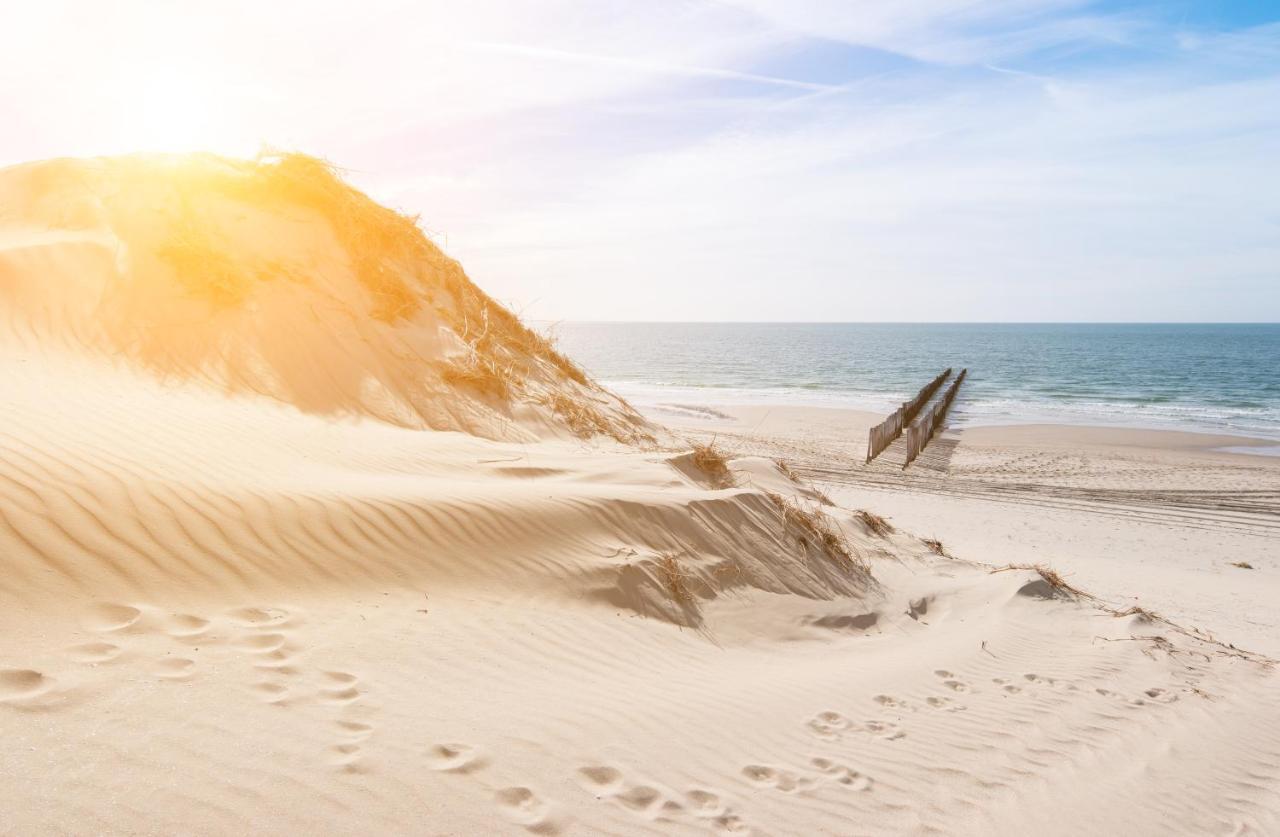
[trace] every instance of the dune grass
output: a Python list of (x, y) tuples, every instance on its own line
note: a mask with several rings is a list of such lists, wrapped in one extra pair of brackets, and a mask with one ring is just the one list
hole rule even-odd
[(192, 295), (205, 297), (215, 306), (221, 308), (235, 308), (243, 303), (259, 278), (231, 259), (225, 247), (218, 246), (209, 231), (185, 213), (170, 236), (157, 250), (157, 256), (171, 267), (179, 283)]
[(716, 447), (714, 438), (711, 442), (703, 444), (694, 444), (692, 448), (692, 460), (696, 467), (705, 474), (716, 488), (725, 488), (732, 487), (734, 483), (731, 471), (728, 466), (728, 457)]
[[(391, 325), (412, 318), (428, 305), (462, 338), (474, 356), (449, 371), (447, 379), (509, 399), (518, 390), (514, 383), (548, 368), (553, 376), (594, 388), (585, 372), (556, 349), (551, 341), (523, 324), (516, 315), (473, 285), (457, 261), (447, 256), (422, 232), (418, 218), (382, 205), (345, 181), (339, 169), (326, 160), (300, 153), (266, 150), (250, 162), (194, 158), (192, 166), (151, 175), (172, 178), (183, 200), (171, 239), (160, 248), (160, 256), (172, 266), (179, 279), (189, 290), (224, 308), (243, 304), (259, 281), (270, 276), (238, 266), (209, 230), (208, 222), (190, 208), (190, 200), (204, 190), (215, 191), (251, 205), (272, 208), (300, 207), (318, 214), (326, 222), (347, 255), (352, 274), (370, 296), (369, 316)], [(497, 377), (507, 377), (507, 386), (498, 385)]]
[(922, 539), (922, 541), (933, 553), (942, 557), (952, 558), (946, 551), (944, 546), (940, 540), (934, 539)]
[(673, 553), (663, 553), (658, 556), (657, 567), (663, 583), (673, 600), (682, 605), (693, 605), (694, 597), (687, 584), (688, 576), (680, 565), (678, 557)]
[(795, 537), (803, 549), (816, 548), (829, 559), (849, 570), (864, 566), (846, 537), (824, 512), (815, 508), (806, 508), (795, 500), (770, 492), (767, 496), (779, 512), (784, 529)]
[(799, 476), (784, 459), (779, 458), (774, 460), (775, 464), (779, 470), (788, 480), (797, 485), (802, 485), (803, 481)]
[(454, 358), (441, 365), (441, 379), (451, 386), (468, 388), (476, 392), (498, 400), (506, 400), (510, 398), (517, 383), (510, 367), (504, 369), (491, 359), (473, 352), (462, 358)]
[(866, 528), (870, 533), (880, 537), (884, 537), (896, 531), (892, 525), (883, 517), (865, 510), (860, 510), (855, 513), (857, 518)]
[(990, 570), (994, 573), (1016, 570), (1029, 570), (1034, 571), (1055, 591), (1069, 596), (1090, 599), (1094, 597), (1067, 582), (1056, 570), (1043, 564), (1010, 564)]

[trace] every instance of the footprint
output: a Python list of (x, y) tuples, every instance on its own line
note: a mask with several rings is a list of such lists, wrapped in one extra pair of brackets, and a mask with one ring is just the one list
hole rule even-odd
[(516, 786), (501, 789), (496, 792), (495, 799), (501, 811), (506, 818), (531, 830), (545, 832), (553, 830), (550, 823), (551, 806), (528, 787)]
[(946, 680), (943, 684), (954, 691), (962, 693), (967, 692), (970, 690), (969, 686), (963, 682), (951, 679), (953, 680)]
[(211, 624), (209, 620), (189, 614), (173, 614), (167, 620), (166, 632), (171, 636), (179, 638), (197, 637), (205, 633)]
[(883, 694), (874, 696), (873, 700), (882, 706), (892, 708), (907, 709), (911, 708), (910, 704), (905, 701)]
[(194, 661), (188, 658), (178, 657), (166, 657), (156, 662), (152, 668), (154, 674), (158, 677), (174, 680), (183, 680), (191, 678), (195, 673), (196, 669)]
[(751, 829), (743, 819), (735, 814), (728, 813), (716, 818), (713, 822), (717, 833), (729, 835), (750, 835)]
[(53, 679), (37, 671), (29, 669), (0, 669), (0, 701), (7, 702), (13, 702), (29, 700), (40, 696), (48, 691), (53, 685)]
[(746, 765), (741, 771), (743, 776), (750, 782), (760, 787), (773, 788), (785, 793), (793, 793), (811, 788), (813, 784), (812, 780), (784, 769), (763, 765), (753, 765)]
[(625, 807), (637, 813), (651, 814), (664, 799), (663, 794), (655, 788), (645, 785), (638, 785), (616, 794), (617, 801)]
[(598, 799), (614, 795), (621, 790), (623, 778), (621, 771), (609, 766), (585, 766), (578, 770), (580, 782), (586, 790)]
[(871, 789), (872, 780), (864, 774), (848, 766), (839, 764), (822, 757), (816, 757), (810, 760), (812, 765), (839, 783), (856, 791), (866, 791)]
[(697, 817), (708, 818), (720, 817), (726, 813), (726, 806), (718, 795), (710, 791), (694, 788), (684, 794), (692, 809), (692, 813)]
[(435, 770), (445, 772), (468, 773), (483, 767), (485, 763), (474, 748), (470, 745), (458, 743), (436, 744), (431, 749), (431, 759), (428, 765)]
[(347, 768), (352, 768), (359, 760), (361, 753), (360, 745), (353, 743), (342, 743), (328, 747), (326, 752), (328, 761), (332, 766)]
[(933, 672), (938, 677), (942, 679), (950, 679), (956, 677), (953, 673), (946, 670), (940, 669)]
[(355, 686), (343, 688), (327, 689), (322, 689), (323, 695), (322, 700), (327, 703), (340, 705), (352, 703), (360, 698), (360, 692)]
[(142, 614), (138, 608), (122, 604), (101, 602), (91, 605), (83, 620), (86, 629), (97, 632), (112, 632), (126, 629), (138, 622)]
[(95, 642), (74, 646), (68, 649), (69, 656), (76, 662), (93, 664), (111, 661), (119, 656), (123, 650), (115, 644), (104, 642)]
[(282, 650), (287, 638), (281, 633), (263, 633), (243, 637), (235, 643), (237, 647), (255, 654), (264, 654)]
[(374, 729), (371, 725), (356, 721), (344, 720), (339, 720), (334, 722), (336, 727), (347, 737), (353, 740), (363, 740), (372, 735)]
[(823, 711), (807, 722), (809, 729), (820, 737), (831, 740), (838, 737), (840, 733), (850, 728), (851, 724), (848, 718), (834, 711)]
[(932, 696), (926, 699), (926, 703), (932, 708), (947, 711), (962, 711), (966, 709), (964, 705), (956, 703), (953, 699), (946, 697)]
[(359, 678), (355, 675), (346, 672), (334, 671), (325, 671), (321, 673), (323, 680), (327, 683), (329, 687), (345, 687), (352, 686), (357, 683)]
[(255, 668), (291, 675), (300, 673), (292, 664), (296, 660), (296, 655), (285, 649), (281, 648), (273, 651), (262, 653), (257, 653), (253, 664)]
[(263, 701), (272, 704), (281, 704), (287, 700), (289, 696), (288, 687), (282, 684), (268, 681), (264, 681), (253, 684), (251, 688)]
[(907, 735), (897, 724), (888, 721), (872, 720), (864, 723), (862, 727), (865, 731), (888, 740), (895, 740), (903, 738)]
[(229, 611), (225, 614), (232, 622), (242, 627), (257, 628), (277, 626), (283, 624), (288, 621), (291, 615), (289, 611), (281, 608), (268, 608), (246, 607)]

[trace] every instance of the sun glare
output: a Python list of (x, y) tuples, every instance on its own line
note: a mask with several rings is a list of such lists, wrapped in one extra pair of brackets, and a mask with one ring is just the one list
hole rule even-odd
[(121, 81), (117, 94), (120, 111), (115, 143), (133, 151), (162, 152), (212, 151), (226, 153), (246, 153), (252, 147), (235, 141), (229, 98), (214, 80), (187, 68), (186, 67), (149, 68)]

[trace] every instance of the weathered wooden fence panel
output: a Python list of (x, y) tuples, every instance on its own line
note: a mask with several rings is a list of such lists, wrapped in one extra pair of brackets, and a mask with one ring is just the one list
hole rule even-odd
[(922, 407), (933, 395), (945, 380), (951, 375), (952, 369), (947, 368), (928, 384), (912, 399), (904, 403), (884, 421), (870, 429), (869, 434), (866, 462), (869, 463), (890, 445), (914, 419)]
[(962, 383), (967, 375), (967, 369), (962, 369), (940, 400), (921, 415), (918, 420), (907, 428), (906, 439), (906, 455), (903, 467), (904, 469), (913, 462), (927, 445), (937, 430), (941, 427)]

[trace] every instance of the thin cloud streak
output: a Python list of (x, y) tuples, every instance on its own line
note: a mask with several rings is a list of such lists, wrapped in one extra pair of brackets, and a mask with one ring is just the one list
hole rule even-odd
[(577, 64), (609, 67), (656, 75), (704, 78), (748, 82), (811, 91), (827, 92), (839, 90), (840, 85), (824, 84), (718, 68), (682, 65), (624, 57), (591, 54), (529, 45), (488, 42), (470, 42), (467, 46), (478, 49), (495, 51), (539, 59)]

